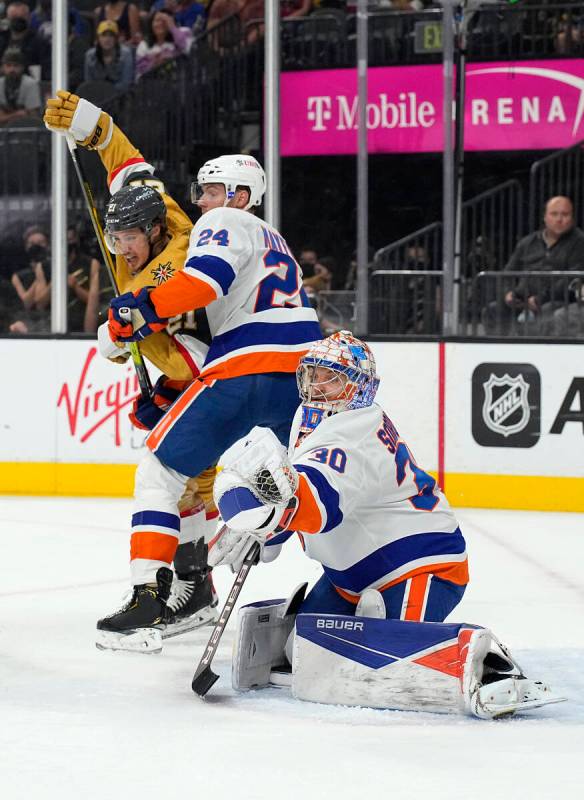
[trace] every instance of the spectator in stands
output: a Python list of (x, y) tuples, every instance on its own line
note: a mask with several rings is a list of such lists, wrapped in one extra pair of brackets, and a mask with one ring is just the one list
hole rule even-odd
[[(88, 40), (78, 31), (84, 27), (76, 22), (81, 19), (78, 12), (71, 8), (68, 13), (68, 67), (69, 87), (70, 91), (75, 92), (77, 87), (84, 81), (84, 74), (85, 54), (89, 47)], [(42, 0), (41, 9), (39, 19), (44, 19), (38, 30), (39, 35), (47, 41), (48, 45), (52, 47), (52, 26), (50, 0)], [(46, 78), (50, 80), (53, 68), (49, 68)], [(44, 11), (47, 4), (49, 5), (48, 10)], [(42, 10), (44, 16), (40, 16)]]
[[(26, 230), (24, 236), (24, 244), (29, 266), (12, 275), (11, 283), (16, 296), (20, 302), (13, 310), (13, 318), (8, 330), (14, 333), (29, 333), (47, 331), (50, 326), (51, 274), (51, 265), (48, 236), (41, 228), (34, 226)], [(100, 263), (94, 258), (82, 252), (78, 233), (75, 226), (69, 226), (67, 233), (68, 255), (67, 259), (68, 279), (68, 330), (75, 333), (82, 332), (95, 332), (97, 325), (86, 326), (88, 317), (87, 310), (90, 293), (91, 274), (95, 273), (99, 275)]]
[(318, 261), (318, 255), (316, 249), (311, 245), (304, 245), (300, 251), (298, 260), (304, 275), (307, 268), (311, 268), (313, 273), (314, 266)]
[(136, 77), (139, 78), (147, 72), (158, 67), (165, 62), (176, 58), (181, 55), (188, 53), (192, 42), (192, 31), (186, 27), (178, 27), (171, 12), (166, 9), (163, 9), (154, 13), (150, 20), (149, 27), (145, 38), (138, 46), (136, 53)]
[(77, 88), (84, 80), (85, 62), (85, 56), (89, 46), (86, 38), (78, 33), (73, 13), (70, 10), (68, 20), (68, 66), (69, 90), (75, 92)]
[(109, 305), (110, 301), (114, 296), (113, 288), (105, 265), (99, 263), (99, 262), (93, 258), (91, 268), (88, 298), (85, 313), (83, 330), (86, 332), (95, 332), (100, 324), (107, 320)]
[(122, 0), (106, 0), (103, 6), (96, 7), (95, 16), (97, 25), (104, 21), (112, 21), (116, 23), (118, 28), (120, 41), (136, 46), (141, 40), (140, 20), (138, 7), (133, 3), (129, 3)]
[(570, 296), (573, 298), (572, 302), (568, 305), (556, 310), (553, 315), (551, 334), (557, 337), (565, 337), (580, 338), (584, 337), (584, 278), (576, 278), (569, 285)]
[(134, 61), (131, 49), (119, 41), (119, 34), (117, 22), (105, 20), (99, 23), (97, 30), (97, 43), (95, 47), (88, 50), (85, 56), (84, 81), (109, 81), (117, 91), (125, 91), (134, 82)]
[[(357, 270), (358, 266), (357, 259), (357, 251), (355, 250), (352, 254), (346, 274), (343, 289), (346, 291), (352, 291), (357, 289)], [(375, 254), (374, 248), (370, 246), (368, 249), (368, 259), (369, 271), (376, 268), (373, 262)]]
[(559, 21), (555, 20), (557, 25), (556, 46), (557, 52), (566, 55), (571, 55), (573, 56), (582, 54), (582, 45), (584, 41), (584, 15), (580, 2), (574, 4), (574, 8), (567, 10), (561, 14)]
[(41, 100), (39, 82), (24, 73), (24, 62), (22, 54), (19, 50), (9, 50), (5, 51), (2, 57), (2, 77), (0, 77), (0, 126), (10, 126), (16, 118), (34, 117), (40, 117)]
[[(265, 10), (264, 5), (264, 0), (213, 0), (208, 15), (207, 28), (211, 29), (227, 18), (235, 14), (239, 16), (242, 28), (250, 25), (245, 33), (246, 44), (252, 44), (263, 37), (265, 27), (263, 23)], [(280, 0), (280, 8), (281, 18), (285, 19), (306, 16), (312, 9), (312, 0)], [(252, 21), (259, 23), (251, 26)]]
[[(152, 15), (155, 11), (164, 10), (170, 11), (173, 15), (177, 26), (187, 28), (195, 35), (203, 31), (205, 27), (206, 15), (205, 5), (194, 0), (155, 0), (151, 9)], [(211, 6), (211, 1), (207, 5)]]
[(315, 296), (322, 291), (327, 291), (331, 289), (332, 280), (335, 267), (335, 260), (331, 257), (323, 257), (316, 263), (313, 266), (311, 275), (305, 275), (303, 269), (303, 285), (309, 297)]
[[(38, 4), (31, 14), (30, 19), (30, 29), (36, 33), (50, 44), (52, 41), (52, 0), (39, 0)], [(78, 10), (69, 6), (69, 16), (73, 18), (73, 24), (75, 32), (78, 36), (83, 36), (87, 31), (87, 23), (85, 23)]]
[(8, 26), (6, 30), (0, 31), (0, 57), (8, 49), (22, 51), (25, 69), (29, 72), (31, 67), (40, 67), (40, 74), (34, 74), (37, 79), (46, 79), (49, 73), (51, 57), (50, 45), (29, 28), (30, 14), (30, 9), (27, 3), (22, 0), (11, 0), (6, 9), (6, 19)]
[(14, 273), (11, 278), (11, 283), (20, 302), (20, 306), (14, 310), (9, 326), (9, 330), (14, 333), (26, 333), (47, 332), (50, 327), (50, 315), (49, 311), (51, 262), (49, 252), (49, 240), (45, 231), (36, 226), (32, 226), (24, 231), (23, 240), (28, 264), (26, 268)]
[(68, 331), (73, 332), (94, 332), (98, 327), (85, 328), (86, 311), (89, 297), (91, 275), (96, 270), (99, 274), (100, 264), (96, 259), (82, 252), (79, 235), (75, 226), (69, 226), (67, 232), (68, 258)]
[[(526, 236), (518, 244), (504, 270), (509, 271), (541, 271), (543, 276), (547, 271), (584, 270), (584, 232), (574, 225), (573, 205), (569, 198), (557, 195), (546, 202), (542, 229)], [(568, 278), (546, 279), (527, 278), (518, 280), (513, 278), (514, 287), (506, 290), (502, 298), (488, 304), (482, 315), (485, 332), (491, 334), (507, 334), (518, 322), (525, 332), (549, 334), (553, 332), (554, 311), (559, 310), (558, 305), (577, 301)]]

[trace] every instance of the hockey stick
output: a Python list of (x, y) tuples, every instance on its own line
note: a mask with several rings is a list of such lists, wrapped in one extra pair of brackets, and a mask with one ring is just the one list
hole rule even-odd
[[(66, 140), (76, 173), (93, 227), (110, 279), (116, 297), (120, 295), (115, 276), (115, 266), (110, 252), (106, 245), (103, 231), (95, 205), (89, 183), (86, 177), (82, 166), (77, 156), (77, 145), (72, 135), (66, 135)], [(150, 400), (152, 387), (147, 368), (136, 342), (131, 342), (128, 346), (137, 375), (142, 397), (146, 400)]]
[(251, 567), (257, 563), (261, 548), (258, 542), (254, 541), (248, 552), (236, 577), (229, 595), (209, 640), (204, 653), (195, 672), (192, 682), (192, 690), (203, 698), (217, 680), (219, 676), (212, 671), (210, 666), (225, 628)]

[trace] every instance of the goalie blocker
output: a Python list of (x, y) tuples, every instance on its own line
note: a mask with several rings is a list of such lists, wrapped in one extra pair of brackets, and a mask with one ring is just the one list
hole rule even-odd
[[(318, 614), (301, 614), (296, 617), (291, 674), (287, 682), (295, 698), (314, 702), (401, 710), (464, 714), (489, 719), (562, 701), (542, 682), (529, 680), (503, 645), (485, 628), (467, 624), (427, 623)], [(232, 668), (233, 687), (240, 691), (285, 683), (282, 679), (283, 665), (288, 663), (285, 655), (286, 645), (294, 628), (294, 608), (299, 605), (299, 588), (291, 599), (262, 601), (243, 607), (239, 614)]]

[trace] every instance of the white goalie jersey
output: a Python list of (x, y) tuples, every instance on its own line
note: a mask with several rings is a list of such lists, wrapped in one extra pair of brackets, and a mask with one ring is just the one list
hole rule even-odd
[(455, 517), (445, 497), (432, 477), (418, 466), (411, 452), (379, 405), (375, 404), (368, 407), (339, 413), (326, 418), (307, 436), (299, 435), (303, 406), (298, 409), (291, 430), (289, 457), (299, 474), (299, 505), (289, 527), (299, 533), (307, 554), (321, 563), (326, 574), (342, 596), (354, 601), (367, 588), (383, 589), (420, 573), (431, 573), (459, 584), (466, 584), (468, 580), (466, 546)]

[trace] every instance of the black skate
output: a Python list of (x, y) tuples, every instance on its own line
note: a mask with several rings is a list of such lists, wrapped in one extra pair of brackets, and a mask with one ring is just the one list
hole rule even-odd
[(146, 584), (135, 586), (131, 598), (119, 611), (98, 621), (96, 645), (99, 649), (124, 650), (158, 654), (162, 649), (162, 635), (170, 616), (167, 602), (169, 597), (172, 580), (172, 570), (162, 567), (156, 572), (157, 587)]
[(167, 626), (162, 634), (163, 639), (206, 625), (215, 623), (218, 618), (218, 598), (214, 588), (210, 569), (207, 564), (207, 546), (202, 538), (195, 543), (191, 542), (179, 546), (174, 562), (176, 571), (168, 604), (170, 614)]

